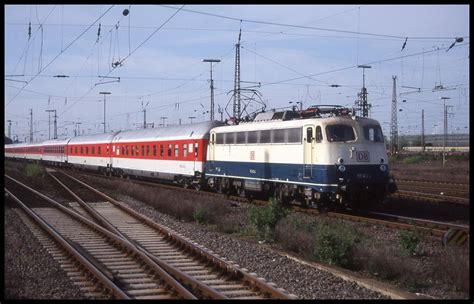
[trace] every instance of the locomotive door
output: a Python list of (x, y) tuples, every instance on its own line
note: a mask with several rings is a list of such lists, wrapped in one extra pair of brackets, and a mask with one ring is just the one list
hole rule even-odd
[(209, 149), (208, 160), (210, 161), (214, 161), (215, 159), (215, 148), (216, 134), (213, 132), (211, 132), (209, 145)]
[(312, 176), (312, 168), (314, 153), (313, 154), (314, 147), (315, 137), (314, 139), (315, 130), (315, 126), (313, 125), (305, 125), (303, 130), (304, 134), (303, 139), (304, 137), (303, 144), (303, 155), (304, 153), (303, 159), (304, 157), (303, 166), (303, 178), (311, 178)]

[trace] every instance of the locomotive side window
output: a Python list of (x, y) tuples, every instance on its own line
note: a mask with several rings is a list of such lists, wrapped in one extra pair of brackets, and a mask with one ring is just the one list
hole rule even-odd
[(258, 143), (258, 131), (250, 131), (248, 132), (247, 133), (247, 143), (251, 144), (252, 143)]
[(224, 144), (224, 135), (226, 134), (222, 133), (215, 134), (216, 136), (216, 144)]
[(279, 129), (275, 130), (272, 130), (273, 139), (272, 137), (272, 143), (285, 143), (285, 129)]
[(322, 139), (323, 139), (321, 126), (317, 126), (316, 129), (316, 142), (318, 142), (318, 143), (322, 141)]
[(301, 138), (302, 132), (301, 128), (290, 128), (292, 129), (287, 129), (287, 142), (290, 143), (301, 143)]
[(379, 125), (371, 125), (369, 126), (365, 126), (363, 127), (364, 137), (367, 140), (373, 142), (382, 142), (384, 141), (382, 131)]
[(311, 143), (312, 142), (313, 134), (313, 130), (310, 126), (310, 128), (307, 128), (306, 131), (306, 141), (307, 143)]
[(354, 131), (352, 127), (348, 125), (330, 125), (326, 126), (326, 131), (327, 137), (330, 142), (344, 142), (348, 141), (355, 140), (355, 136)]
[(236, 135), (236, 144), (245, 144), (246, 142), (246, 132), (237, 132)]
[(224, 144), (235, 144), (235, 137), (236, 133), (235, 132), (231, 132), (229, 133), (224, 133)]
[(260, 133), (260, 143), (271, 143), (271, 130), (261, 130)]

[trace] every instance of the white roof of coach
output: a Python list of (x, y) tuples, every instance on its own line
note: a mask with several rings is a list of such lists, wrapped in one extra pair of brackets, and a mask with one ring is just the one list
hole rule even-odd
[(58, 145), (68, 145), (66, 144), (70, 141), (69, 137), (68, 139), (62, 139), (48, 140), (43, 142), (42, 144), (43, 146)]
[(208, 122), (191, 124), (169, 126), (156, 128), (136, 130), (137, 131), (124, 131), (117, 134), (113, 140), (114, 143), (140, 141), (149, 141), (158, 139), (162, 140), (173, 139), (200, 139), (209, 137), (209, 132), (213, 127), (224, 124), (219, 121)]
[(40, 142), (36, 143), (20, 143), (4, 145), (5, 148), (14, 148), (27, 147), (31, 147), (42, 146), (43, 144), (43, 142)]
[(69, 144), (91, 144), (102, 143), (111, 142), (114, 137), (118, 132), (112, 132), (108, 133), (103, 133), (99, 134), (82, 136), (74, 137), (70, 139)]

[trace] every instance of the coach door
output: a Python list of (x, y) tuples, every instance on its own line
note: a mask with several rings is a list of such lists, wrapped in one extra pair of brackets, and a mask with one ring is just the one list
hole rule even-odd
[(304, 155), (303, 168), (303, 178), (311, 178), (312, 176), (312, 168), (314, 153), (313, 154), (314, 149), (315, 137), (315, 129), (314, 125), (305, 125), (303, 131), (304, 129), (304, 134), (303, 139), (304, 137), (303, 150)]

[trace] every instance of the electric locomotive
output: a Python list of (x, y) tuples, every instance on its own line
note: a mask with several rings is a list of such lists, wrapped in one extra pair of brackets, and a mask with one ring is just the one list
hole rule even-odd
[(318, 207), (326, 205), (360, 208), (383, 200), (387, 194), (397, 190), (389, 174), (389, 165), (382, 131), (378, 122), (374, 119), (359, 117), (351, 114), (350, 110), (337, 106), (317, 106), (298, 112), (268, 112), (257, 115), (253, 121), (237, 125), (217, 127), (211, 130), (205, 174), (210, 187), (219, 192), (235, 193), (244, 196), (257, 193), (265, 193), (270, 196), (274, 195), (284, 202), (295, 200), (305, 205)]

